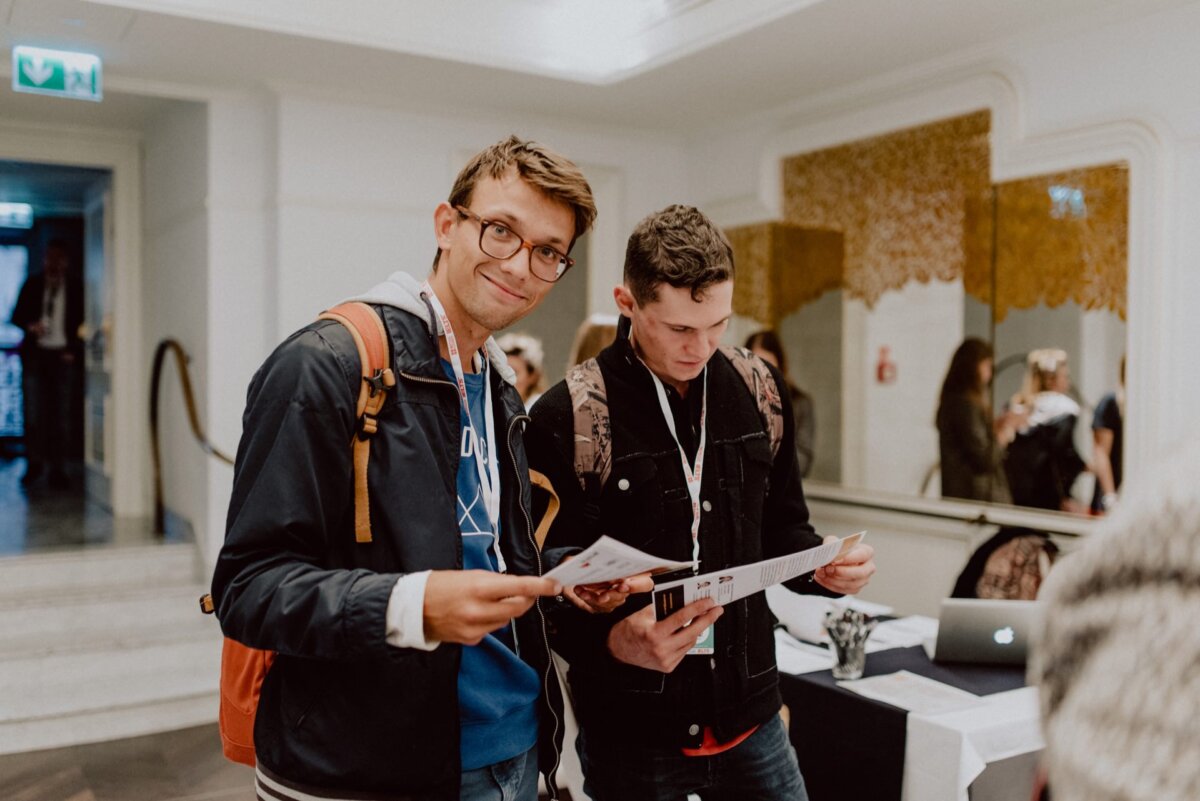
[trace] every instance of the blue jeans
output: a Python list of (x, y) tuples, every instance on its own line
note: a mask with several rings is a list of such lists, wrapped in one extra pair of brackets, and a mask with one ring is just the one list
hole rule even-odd
[(538, 791), (538, 768), (537, 745), (528, 751), (511, 759), (461, 773), (460, 801), (537, 801)]
[(595, 801), (681, 801), (693, 792), (705, 801), (808, 801), (795, 753), (780, 717), (774, 716), (734, 749), (709, 757), (684, 756), (678, 748), (641, 747), (622, 743), (589, 740), (581, 733), (577, 743), (585, 779), (584, 790)]

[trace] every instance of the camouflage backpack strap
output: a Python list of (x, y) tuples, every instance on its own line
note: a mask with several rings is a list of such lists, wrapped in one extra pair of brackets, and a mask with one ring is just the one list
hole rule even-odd
[(769, 438), (772, 456), (777, 455), (783, 436), (783, 407), (779, 388), (765, 363), (745, 348), (726, 346), (720, 349), (741, 376), (755, 401)]
[(587, 476), (595, 476), (601, 488), (611, 473), (612, 436), (608, 404), (604, 379), (596, 359), (590, 359), (571, 369), (565, 377), (571, 399), (574, 418), (574, 464), (575, 472), (584, 490), (588, 490)]
[(1029, 534), (1015, 537), (999, 547), (988, 557), (975, 587), (975, 597), (982, 599), (1018, 600), (1035, 600), (1057, 553), (1057, 546), (1044, 534)]

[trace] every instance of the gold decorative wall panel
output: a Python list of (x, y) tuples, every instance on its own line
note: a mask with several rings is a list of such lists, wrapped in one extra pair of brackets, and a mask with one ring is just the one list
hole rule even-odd
[(995, 297), (993, 312), (996, 323), (1003, 321), (1011, 308), (1026, 309), (1042, 304), (1053, 309), (1070, 300), (1087, 310), (1107, 309), (1125, 320), (1127, 296), (1128, 228), (1128, 169), (1120, 165), (1109, 165), (1003, 183), (995, 185), (995, 218), (987, 205), (972, 208), (969, 213), (971, 231), (966, 268), (963, 277), (965, 291), (985, 303), (992, 303), (992, 226), (995, 219)]
[[(962, 281), (966, 293), (993, 306), (995, 322), (1003, 321), (1011, 308), (1056, 307), (1071, 299), (1087, 310), (1107, 309), (1125, 319), (1127, 283), (1128, 171), (1123, 165), (1104, 166), (992, 185), (990, 179), (989, 112), (983, 111), (783, 160), (784, 220), (729, 230), (738, 270), (734, 310), (770, 325), (829, 290), (839, 288), (871, 308), (887, 290), (899, 289), (911, 281)], [(840, 240), (827, 238), (830, 231), (841, 235)]]
[(863, 300), (870, 308), (888, 289), (899, 289), (910, 281), (954, 280), (963, 275), (966, 261), (969, 204), (986, 204), (990, 193), (989, 146), (990, 112), (983, 111), (820, 151), (784, 159), (784, 220), (795, 225), (843, 232), (845, 256), (843, 285), (848, 295)]
[(776, 327), (781, 319), (827, 291), (841, 288), (843, 281), (843, 236), (837, 232), (808, 229), (784, 223), (772, 222), (730, 229), (726, 231), (734, 252), (737, 279), (735, 283), (734, 310), (740, 315), (750, 317), (769, 327)]

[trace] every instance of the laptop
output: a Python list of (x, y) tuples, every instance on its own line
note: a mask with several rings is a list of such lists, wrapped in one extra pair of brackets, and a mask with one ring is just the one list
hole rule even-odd
[(1038, 601), (992, 600), (945, 598), (941, 604), (938, 632), (933, 660), (937, 662), (1024, 665), (1028, 654), (1030, 633), (1041, 607)]

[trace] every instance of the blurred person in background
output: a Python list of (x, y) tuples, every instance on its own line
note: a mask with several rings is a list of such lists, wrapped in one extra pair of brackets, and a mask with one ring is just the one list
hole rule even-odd
[(942, 497), (999, 503), (1011, 503), (1012, 499), (1004, 469), (1005, 448), (1014, 438), (1019, 419), (1010, 411), (993, 422), (990, 391), (993, 375), (993, 351), (991, 345), (980, 339), (972, 337), (964, 340), (955, 351), (942, 386), (936, 420), (938, 430)]
[(527, 409), (531, 407), (545, 389), (544, 375), (543, 371), (544, 353), (541, 342), (533, 336), (522, 333), (508, 333), (498, 338), (497, 343), (507, 356), (507, 360), (516, 375), (516, 387)]
[(744, 347), (777, 368), (784, 377), (792, 404), (795, 427), (795, 441), (797, 460), (797, 467), (802, 477), (808, 477), (813, 465), (815, 441), (815, 413), (812, 397), (795, 384), (789, 374), (786, 356), (779, 335), (774, 330), (766, 329), (750, 335), (745, 342)]
[(1123, 438), (1123, 423), (1125, 400), (1125, 357), (1121, 358), (1119, 376), (1120, 384), (1116, 390), (1103, 396), (1097, 405), (1092, 419), (1093, 445), (1092, 465), (1096, 476), (1096, 485), (1091, 506), (1092, 513), (1100, 515), (1111, 511), (1117, 500), (1117, 494), (1122, 482)]
[(1067, 353), (1060, 349), (1048, 348), (1031, 351), (1027, 357), (1027, 370), (1022, 389), (1010, 402), (1010, 412), (1027, 417), (1006, 452), (1005, 465), (1013, 500), (1017, 505), (1079, 513), (1087, 510), (1070, 495), (1074, 481), (1089, 468), (1074, 446), (1074, 431), (1080, 412), (1080, 405), (1069, 395), (1070, 379)]
[(37, 482), (48, 469), (50, 487), (60, 489), (70, 486), (66, 466), (69, 453), (73, 403), (83, 346), (78, 334), (84, 316), (83, 287), (72, 269), (68, 247), (63, 240), (51, 240), (45, 248), (42, 272), (31, 275), (21, 290), (13, 310), (11, 322), (25, 333), (19, 352), (22, 360), (22, 388), (24, 403), (27, 468), (21, 482), (27, 486)]
[(1124, 497), (1113, 513), (1057, 565), (1041, 589), (1040, 598), (1045, 607), (1034, 641), (1028, 680), (1038, 686), (1046, 744), (1043, 761), (1053, 801), (1192, 801), (1200, 796), (1200, 735), (1194, 712), (1200, 705), (1200, 639), (1194, 618), (1200, 602), (1200, 443), (1195, 439), (1138, 483), (1137, 493)]
[(616, 315), (600, 314), (593, 314), (579, 325), (568, 360), (567, 370), (596, 356), (616, 339), (618, 319)]

